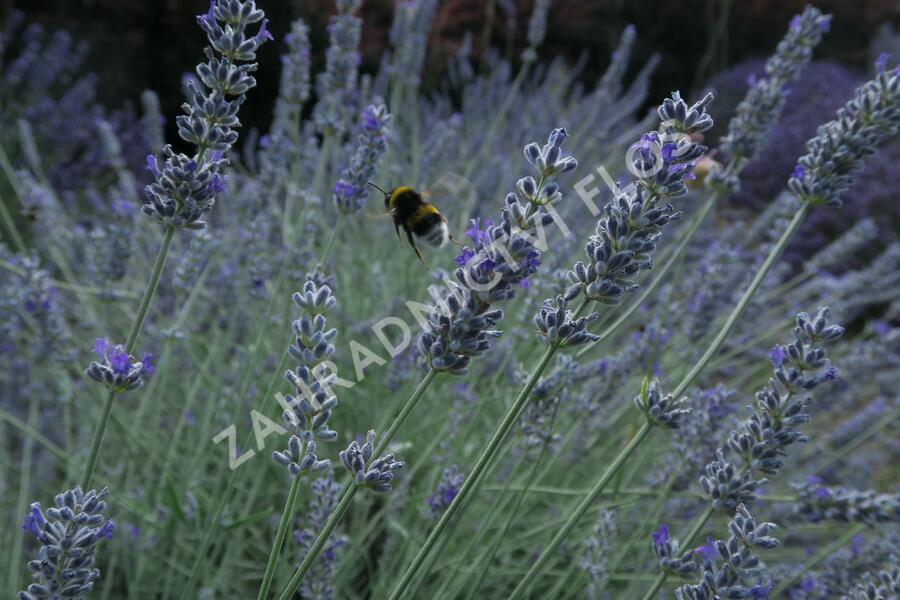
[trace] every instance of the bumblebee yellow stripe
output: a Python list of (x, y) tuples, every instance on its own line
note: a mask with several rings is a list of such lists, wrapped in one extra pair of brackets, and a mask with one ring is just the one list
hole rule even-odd
[(413, 191), (413, 188), (406, 186), (401, 186), (393, 189), (391, 192), (389, 204), (389, 208), (394, 208), (397, 200), (400, 196), (406, 192)]
[(432, 205), (426, 203), (418, 207), (408, 221), (409, 226), (413, 228), (427, 216), (431, 214), (439, 214), (439, 211)]

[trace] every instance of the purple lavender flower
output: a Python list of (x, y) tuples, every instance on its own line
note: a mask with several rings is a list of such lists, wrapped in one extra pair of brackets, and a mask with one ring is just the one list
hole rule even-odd
[[(700, 481), (702, 491), (716, 509), (730, 511), (737, 506), (751, 503), (755, 497), (755, 491), (766, 479), (754, 480), (754, 474), (777, 475), (784, 466), (783, 458), (791, 445), (808, 439), (797, 427), (812, 420), (807, 411), (811, 392), (829, 380), (829, 364), (825, 347), (843, 335), (844, 328), (828, 323), (829, 308), (821, 308), (813, 318), (805, 312), (797, 315), (793, 341), (782, 348), (784, 356), (780, 364), (773, 360), (773, 375), (768, 385), (758, 392), (750, 416), (729, 435), (727, 444), (718, 450), (716, 459), (707, 464)], [(745, 467), (740, 471), (725, 457), (728, 452), (738, 456)]]
[(737, 113), (729, 123), (728, 134), (722, 140), (722, 149), (737, 158), (747, 160), (753, 159), (760, 151), (764, 142), (782, 112), (789, 85), (795, 82), (812, 55), (812, 51), (820, 42), (829, 18), (813, 7), (807, 5), (802, 14), (794, 16), (788, 32), (779, 44), (775, 53), (765, 64), (766, 77), (758, 79), (754, 78), (744, 99), (737, 107)]
[(374, 445), (376, 434), (374, 430), (370, 430), (367, 434), (365, 444), (360, 444), (354, 439), (346, 449), (340, 452), (340, 458), (342, 463), (351, 474), (355, 485), (369, 489), (377, 493), (387, 493), (391, 491), (394, 477), (396, 471), (404, 468), (404, 463), (396, 460), (392, 453), (373, 459)]
[(135, 361), (133, 356), (127, 353), (122, 345), (113, 345), (103, 338), (99, 338), (94, 341), (93, 350), (97, 355), (99, 360), (91, 362), (85, 373), (93, 379), (107, 386), (112, 391), (125, 391), (134, 389), (142, 385), (146, 377), (154, 374), (156, 370), (152, 362), (153, 356), (149, 353), (145, 353), (140, 361)]
[(336, 330), (327, 326), (326, 313), (336, 305), (336, 299), (328, 285), (318, 285), (313, 274), (307, 279), (302, 291), (294, 294), (293, 299), (303, 314), (292, 323), (296, 342), (289, 347), (289, 354), (299, 362), (296, 368), (285, 373), (285, 377), (294, 386), (294, 394), (284, 395), (283, 421), (291, 433), (285, 450), (272, 452), (273, 460), (285, 467), (293, 477), (324, 469), (330, 464), (328, 460), (319, 460), (316, 454), (317, 445), (314, 440), (331, 441), (337, 438), (337, 433), (330, 428), (328, 421), (339, 401), (328, 386), (334, 378), (321, 378), (318, 369), (322, 363), (329, 360), (335, 351), (332, 341), (337, 334)]
[(436, 520), (441, 516), (448, 506), (452, 503), (464, 481), (464, 477), (460, 472), (455, 464), (444, 470), (436, 491), (427, 499), (427, 503), (431, 517)]
[[(696, 160), (706, 151), (705, 147), (694, 142), (690, 136), (710, 128), (714, 124), (705, 107), (713, 100), (710, 93), (694, 105), (688, 105), (676, 91), (659, 106), (660, 132), (645, 136), (633, 149), (630, 168), (635, 176), (635, 184), (624, 190), (609, 204), (585, 246), (587, 262), (577, 261), (566, 275), (569, 283), (565, 296), (570, 301), (582, 293), (592, 300), (602, 304), (617, 305), (636, 288), (633, 278), (641, 271), (650, 269), (652, 265), (650, 257), (656, 246), (663, 228), (681, 216), (668, 201), (688, 193), (684, 178), (692, 171)], [(664, 158), (662, 148), (667, 143), (676, 143), (678, 148), (665, 152), (669, 159)], [(619, 240), (627, 240), (627, 245), (621, 246)]]
[(720, 597), (767, 599), (774, 586), (771, 582), (760, 583), (757, 575), (763, 564), (754, 552), (758, 549), (774, 549), (780, 542), (769, 534), (777, 527), (773, 523), (757, 522), (747, 507), (742, 504), (737, 507), (734, 517), (728, 524), (729, 538), (715, 542), (709, 537), (707, 543), (716, 547), (703, 554), (704, 561), (701, 567), (701, 579), (699, 583), (684, 585), (677, 589), (675, 596), (678, 600), (709, 600)]
[(657, 530), (653, 531), (651, 535), (654, 545), (663, 545), (669, 542), (669, 528), (667, 524), (662, 524)]
[(837, 118), (819, 127), (817, 135), (807, 142), (807, 153), (798, 160), (798, 167), (802, 167), (802, 177), (792, 177), (788, 183), (791, 190), (802, 200), (813, 205), (838, 207), (842, 205), (842, 195), (851, 187), (854, 173), (862, 167), (864, 158), (874, 153), (878, 146), (895, 135), (900, 127), (900, 77), (881, 68), (873, 79), (857, 89), (852, 99), (838, 111)]
[(526, 145), (523, 153), (539, 175), (541, 182), (517, 183), (519, 194), (509, 193), (498, 226), (487, 221), (483, 230), (479, 219), (473, 220), (467, 234), (474, 243), (470, 253), (463, 250), (456, 262), (467, 259), (454, 273), (457, 283), (449, 282), (450, 291), (427, 317), (428, 324), (418, 341), (418, 347), (432, 369), (457, 374), (466, 374), (470, 359), (490, 349), (490, 339), (499, 336), (500, 332), (492, 328), (504, 317), (502, 311), (493, 307), (498, 303), (513, 298), (522, 281), (537, 271), (541, 251), (535, 244), (535, 232), (553, 222), (553, 217), (546, 206), (562, 199), (555, 176), (575, 168), (577, 160), (562, 154), (562, 145), (568, 135), (565, 129), (553, 129), (543, 147), (533, 142)]
[(387, 124), (391, 117), (384, 105), (370, 105), (361, 114), (361, 131), (357, 138), (357, 146), (354, 154), (332, 190), (334, 204), (342, 213), (351, 214), (360, 211), (364, 206), (368, 191), (367, 184), (376, 177), (378, 165), (387, 149)]
[(41, 511), (40, 503), (33, 503), (30, 508), (22, 526), (22, 529), (32, 534), (36, 538), (40, 536), (41, 528), (47, 523)]
[(674, 539), (670, 539), (668, 525), (663, 524), (651, 534), (653, 551), (660, 565), (664, 572), (686, 577), (696, 572), (696, 565), (690, 554), (682, 555), (679, 542)]
[[(194, 157), (175, 152), (169, 145), (163, 148), (165, 163), (160, 168), (155, 157), (147, 157), (147, 167), (155, 181), (145, 188), (146, 201), (142, 209), (145, 214), (166, 227), (201, 229), (206, 225), (201, 216), (213, 208), (217, 195), (225, 191), (225, 180), (221, 173), (226, 163), (223, 156), (237, 140), (238, 112), (247, 91), (257, 84), (250, 74), (255, 68), (254, 60), (259, 46), (272, 37), (267, 31), (263, 11), (257, 9), (253, 0), (212, 0), (208, 11), (197, 18), (198, 24), (206, 32), (210, 46), (207, 50), (208, 61), (197, 66), (197, 79), (189, 79), (186, 85), (189, 101), (184, 105), (186, 113), (176, 118), (179, 136), (198, 148)], [(263, 21), (255, 37), (246, 36), (246, 27)], [(234, 47), (235, 40), (241, 40), (238, 48)]]
[(784, 360), (784, 352), (781, 346), (776, 344), (770, 352), (769, 356), (774, 366), (779, 367), (783, 364)]
[(696, 553), (706, 562), (712, 562), (717, 557), (717, 552), (715, 542), (711, 536), (707, 536), (706, 543), (697, 548)]
[(23, 527), (33, 535), (41, 545), (37, 560), (29, 561), (27, 567), (35, 581), (17, 595), (20, 600), (35, 600), (54, 597), (83, 598), (85, 593), (91, 590), (100, 578), (100, 571), (95, 566), (96, 542), (103, 538), (111, 539), (115, 524), (102, 516), (108, 506), (104, 500), (108, 493), (106, 487), (100, 491), (91, 490), (86, 493), (78, 487), (55, 496), (55, 506), (43, 512), (39, 503), (32, 503)]

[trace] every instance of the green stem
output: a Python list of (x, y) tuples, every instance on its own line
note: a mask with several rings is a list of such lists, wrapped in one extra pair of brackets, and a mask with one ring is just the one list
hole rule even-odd
[(257, 600), (265, 600), (267, 597), (288, 529), (292, 520), (295, 506), (302, 479), (300, 476), (294, 476), (290, 488), (276, 534), (266, 567), (264, 575), (257, 598)]
[[(201, 567), (206, 558), (209, 550), (221, 530), (219, 523), (237, 480), (238, 468), (229, 471), (223, 492), (214, 494), (218, 500), (210, 518), (199, 549), (196, 553), (187, 583), (182, 589), (180, 599), (185, 600), (189, 598)], [(278, 381), (282, 374), (290, 353), (285, 349), (282, 354), (277, 368), (270, 381), (263, 396), (263, 403), (261, 411), (267, 409)], [(241, 447), (245, 447), (252, 442), (254, 433), (248, 432)], [(256, 341), (257, 347), (261, 340), (265, 328), (260, 328)], [(266, 310), (268, 311), (273, 302), (270, 298), (269, 305)]]
[[(479, 457), (456, 496), (447, 508), (406, 570), (389, 598), (395, 600), (401, 596), (445, 528), (470, 493), (476, 491), (485, 470), (497, 454), (506, 435), (514, 424), (525, 405), (532, 390), (559, 347), (557, 344), (551, 344), (546, 350), (527, 381)], [(591, 301), (586, 298), (579, 307), (576, 317), (582, 313)]]
[[(477, 556), (476, 548), (480, 548), (483, 540), (487, 534), (490, 526), (499, 514), (506, 510), (509, 493), (513, 486), (512, 481), (525, 459), (524, 452), (516, 462), (510, 473), (508, 482), (499, 488), (502, 493), (496, 500), (490, 503), (490, 509), (484, 519), (483, 524), (475, 535), (471, 536), (471, 540), (461, 553), (456, 553), (458, 557), (445, 562), (437, 568), (443, 573), (447, 573), (447, 578), (457, 583), (456, 589), (447, 589), (445, 594), (440, 597), (441, 600), (445, 597), (452, 599), (456, 599), (467, 583), (464, 579), (456, 577), (461, 569), (466, 566), (466, 557), (476, 557), (475, 563), (481, 563)], [(525, 495), (521, 494), (516, 497)]]
[(559, 529), (549, 544), (545, 547), (537, 561), (532, 565), (528, 572), (515, 589), (509, 599), (514, 600), (522, 597), (547, 563), (554, 555), (555, 551), (599, 496), (621, 467), (639, 446), (650, 431), (651, 427), (648, 423), (644, 423), (629, 443), (617, 456), (591, 490), (581, 501), (570, 515), (561, 529)]
[[(352, 480), (345, 489), (338, 506), (331, 515), (301, 564), (287, 585), (279, 596), (280, 599), (290, 598), (297, 590), (304, 577), (323, 548), (328, 538), (343, 516), (359, 488)], [(422, 380), (383, 435), (373, 452), (373, 456), (378, 457), (390, 443), (398, 430), (406, 421), (423, 395), (435, 378), (438, 372), (431, 369)]]
[(820, 550), (811, 557), (803, 566), (800, 570), (778, 584), (772, 592), (772, 597), (776, 598), (790, 587), (805, 573), (816, 566), (823, 560), (835, 552), (865, 528), (865, 524), (860, 523), (849, 529), (831, 543)]
[(528, 490), (535, 480), (552, 438), (553, 427), (557, 415), (558, 407), (557, 403), (549, 424), (547, 437), (542, 445), (540, 454), (532, 468), (525, 487), (525, 492), (517, 495), (515, 502), (499, 534), (495, 536), (495, 540), (486, 557), (481, 560), (481, 569), (465, 599), (472, 600), (479, 589), (495, 557), (501, 542), (505, 537), (516, 517)]
[(672, 393), (676, 397), (681, 396), (689, 387), (722, 345), (749, 304), (750, 300), (781, 255), (799, 228), (810, 208), (809, 204), (803, 203), (774, 247), (773, 247), (746, 290), (711, 344), (703, 355)]
[(279, 600), (289, 600), (299, 587), (304, 577), (323, 548), (328, 538), (343, 516), (348, 509), (359, 487), (355, 483), (351, 482), (345, 491), (336, 509), (329, 517), (325, 525), (299, 567), (286, 586), (278, 596)]
[[(22, 459), (19, 484), (19, 491), (16, 508), (16, 515), (24, 515), (27, 509), (27, 505), (31, 488), (31, 480), (34, 449), (34, 439), (27, 435), (23, 440)], [(18, 579), (22, 546), (23, 545), (24, 529), (16, 526), (12, 548), (9, 575), (10, 597), (16, 597), (16, 584)], [(34, 396), (30, 401), (28, 416), (28, 424), (30, 428), (36, 428), (40, 412), (38, 397)]]
[(26, 438), (32, 439), (38, 443), (55, 456), (64, 464), (68, 466), (69, 456), (66, 451), (51, 440), (43, 435), (32, 425), (19, 419), (15, 416), (0, 407), (0, 420), (8, 422), (12, 426), (20, 430)]
[[(6, 202), (0, 197), (0, 218), (3, 222), (17, 251), (23, 254), (27, 249), (26, 245), (20, 234), (10, 213)], [(0, 163), (13, 191), (15, 196), (21, 200), (21, 194), (18, 187), (15, 171), (13, 169), (4, 150), (0, 146)]]
[[(176, 229), (169, 227), (166, 231), (152, 270), (150, 278), (145, 288), (139, 308), (134, 320), (125, 345), (125, 351), (128, 355), (132, 353), (159, 281), (162, 270)], [(91, 445), (81, 481), (81, 489), (88, 490), (93, 476), (106, 428), (108, 424), (116, 392), (110, 389), (106, 399), (92, 437)]]
[(336, 221), (322, 256), (318, 263), (321, 266), (325, 265), (330, 254), (337, 236), (338, 230), (344, 218), (345, 214), (340, 213)]
[(390, 443), (398, 430), (404, 424), (422, 396), (436, 377), (438, 371), (433, 370), (429, 370), (409, 399), (404, 405), (401, 410), (390, 425), (387, 431), (381, 434), (381, 439), (373, 452), (373, 456), (380, 456)]

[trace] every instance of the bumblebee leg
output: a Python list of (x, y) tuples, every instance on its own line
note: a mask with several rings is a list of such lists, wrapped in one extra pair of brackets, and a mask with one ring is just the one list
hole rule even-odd
[(455, 245), (462, 246), (463, 244), (455, 239), (450, 232), (449, 228), (449, 224), (446, 218), (441, 215), (441, 219), (443, 223), (447, 226), (447, 233), (449, 241)]
[(426, 267), (429, 267), (427, 263), (420, 252), (420, 251), (415, 243), (414, 239), (411, 232), (407, 229), (406, 233), (409, 244), (411, 245), (419, 259)]
[(395, 222), (395, 231), (398, 238), (399, 240), (400, 238), (399, 225)]

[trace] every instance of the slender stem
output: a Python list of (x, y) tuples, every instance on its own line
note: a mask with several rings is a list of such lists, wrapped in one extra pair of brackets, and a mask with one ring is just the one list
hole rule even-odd
[(267, 597), (288, 529), (292, 520), (295, 506), (302, 478), (294, 475), (281, 517), (274, 542), (269, 556), (264, 575), (257, 598), (259, 600), (265, 600)]
[[(8, 209), (7, 203), (0, 197), (0, 218), (7, 229), (14, 246), (18, 252), (25, 252), (27, 248), (22, 238)], [(5, 174), (16, 197), (21, 201), (21, 194), (18, 185), (15, 173), (4, 150), (0, 146), (0, 164)]]
[(320, 266), (325, 265), (330, 254), (337, 236), (338, 230), (344, 219), (344, 213), (340, 213), (332, 230), (331, 234), (319, 263)]
[[(452, 599), (456, 599), (467, 582), (456, 576), (467, 565), (466, 558), (471, 557), (477, 558), (473, 561), (477, 564), (482, 562), (477, 556), (476, 548), (480, 548), (489, 528), (499, 514), (506, 510), (510, 491), (513, 487), (512, 481), (525, 459), (525, 454), (523, 453), (512, 468), (507, 483), (499, 487), (501, 493), (498, 498), (490, 503), (490, 509), (483, 521), (484, 525), (481, 526), (476, 534), (472, 536), (470, 540), (461, 553), (457, 552), (453, 558), (438, 566), (439, 570), (446, 575), (449, 579), (458, 583), (455, 590), (448, 588), (440, 598), (441, 600), (445, 597)], [(524, 496), (520, 494), (516, 497)]]
[[(345, 489), (339, 505), (331, 515), (301, 564), (279, 597), (285, 599), (293, 595), (299, 587), (304, 577), (323, 548), (328, 538), (343, 516), (349, 506), (352, 499), (359, 488), (352, 480)], [(434, 370), (430, 370), (422, 380), (383, 435), (373, 452), (374, 457), (380, 456), (390, 443), (398, 430), (405, 422), (438, 373)]]
[(5, 421), (23, 433), (24, 437), (34, 440), (59, 459), (67, 468), (70, 458), (66, 451), (54, 442), (40, 433), (36, 428), (21, 420), (12, 414), (0, 407), (0, 421)]
[[(175, 228), (167, 228), (149, 279), (145, 288), (139, 308), (131, 327), (125, 346), (125, 352), (131, 355), (141, 330), (159, 281), (174, 234)], [(81, 487), (85, 490), (89, 489), (110, 415), (116, 392), (110, 389), (94, 431), (88, 456), (81, 481)]]
[(323, 548), (328, 538), (343, 516), (348, 509), (359, 487), (355, 483), (351, 482), (345, 491), (336, 509), (329, 517), (314, 543), (299, 567), (278, 597), (279, 600), (289, 600), (299, 587), (304, 577)]
[(162, 270), (166, 260), (175, 231), (172, 227), (166, 229), (164, 238), (152, 269), (151, 275), (145, 290), (136, 316), (134, 320), (125, 345), (126, 352), (130, 353), (133, 352), (138, 337), (140, 333), (147, 313), (158, 285)]
[(438, 372), (434, 370), (429, 370), (409, 399), (404, 405), (401, 410), (389, 426), (387, 430), (381, 434), (381, 438), (374, 451), (373, 455), (377, 457), (386, 449), (399, 429), (406, 421), (418, 402), (435, 378)]
[(577, 524), (580, 519), (600, 495), (619, 469), (639, 446), (651, 430), (651, 426), (645, 422), (625, 448), (620, 452), (591, 490), (581, 501), (569, 516), (562, 528), (558, 530), (549, 544), (545, 547), (537, 561), (532, 565), (528, 572), (515, 589), (509, 599), (514, 600), (523, 596), (550, 559), (555, 555), (555, 551)]
[(535, 480), (540, 466), (546, 454), (552, 438), (553, 426), (557, 417), (558, 407), (558, 402), (554, 409), (548, 428), (548, 433), (542, 445), (540, 453), (532, 468), (525, 487), (525, 492), (516, 495), (515, 503), (510, 511), (505, 523), (495, 539), (487, 555), (481, 561), (481, 568), (479, 573), (466, 596), (466, 600), (471, 600), (478, 591), (495, 557), (500, 544), (517, 516), (528, 490)]
[(10, 213), (5, 200), (0, 197), (0, 218), (8, 232), (15, 248), (20, 252), (25, 252), (27, 248), (15, 224), (15, 222)]
[[(400, 598), (439, 537), (470, 492), (476, 491), (485, 470), (499, 451), (504, 438), (515, 422), (524, 407), (531, 392), (546, 367), (559, 347), (557, 344), (551, 344), (545, 351), (529, 378), (484, 449), (454, 499), (444, 512), (415, 557), (404, 573), (391, 595), (391, 600)], [(585, 298), (578, 310), (578, 314), (584, 311), (591, 300)]]
[(865, 524), (859, 523), (847, 530), (830, 544), (826, 546), (817, 552), (805, 563), (801, 569), (779, 583), (772, 591), (772, 597), (776, 598), (781, 594), (785, 592), (804, 574), (836, 551), (865, 528)]
[[(25, 514), (31, 487), (31, 478), (32, 472), (35, 440), (31, 436), (26, 436), (23, 441), (21, 469), (19, 483), (19, 492), (16, 507), (16, 514), (21, 515)], [(17, 527), (15, 531), (10, 563), (9, 579), (10, 591), (10, 597), (16, 597), (16, 584), (18, 579), (22, 546), (23, 544), (24, 532), (21, 527)], [(30, 428), (36, 428), (40, 412), (38, 394), (30, 399), (28, 418), (28, 424)]]
[(682, 395), (689, 387), (722, 345), (749, 304), (750, 300), (781, 255), (799, 228), (810, 208), (809, 204), (803, 203), (774, 247), (773, 247), (746, 290), (713, 341), (699, 360), (672, 393), (676, 397)]

